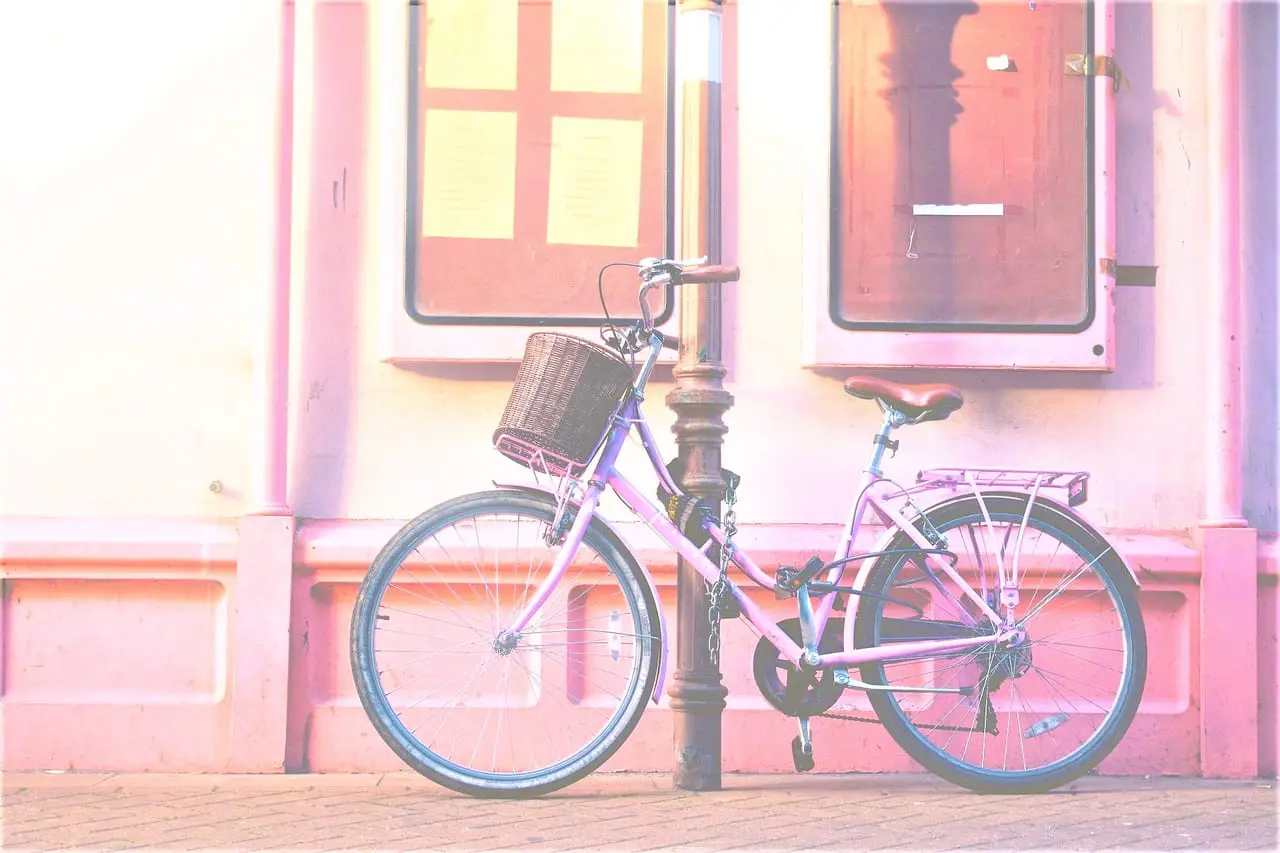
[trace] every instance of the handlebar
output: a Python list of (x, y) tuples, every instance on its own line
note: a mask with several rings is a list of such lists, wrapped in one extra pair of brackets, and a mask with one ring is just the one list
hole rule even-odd
[[(653, 319), (646, 300), (647, 293), (651, 290), (668, 284), (678, 286), (682, 284), (719, 283), (739, 281), (740, 270), (737, 266), (705, 265), (706, 257), (684, 261), (665, 259), (648, 258), (640, 263), (640, 275), (643, 281), (639, 291), (639, 301), (643, 319), (643, 335), (655, 334)], [(678, 351), (680, 341), (660, 333), (662, 346)]]
[[(659, 347), (679, 351), (681, 346), (680, 340), (655, 329), (652, 315), (646, 300), (648, 292), (659, 287), (687, 284), (720, 283), (738, 281), (740, 274), (738, 266), (706, 265), (706, 257), (682, 261), (656, 258), (645, 258), (637, 265), (642, 282), (638, 296), (643, 321), (624, 330), (610, 324), (600, 330), (605, 343), (622, 355), (639, 352), (647, 347), (655, 349)], [(604, 309), (603, 292), (600, 301)]]
[(646, 258), (639, 265), (641, 278), (649, 281), (664, 276), (670, 277), (673, 284), (678, 285), (682, 283), (709, 283), (738, 281), (740, 274), (739, 268), (722, 265), (706, 265), (707, 257), (680, 261), (669, 259)]
[(732, 282), (739, 280), (740, 268), (720, 265), (710, 265), (699, 268), (683, 270), (680, 274), (680, 279), (685, 283), (699, 283)]

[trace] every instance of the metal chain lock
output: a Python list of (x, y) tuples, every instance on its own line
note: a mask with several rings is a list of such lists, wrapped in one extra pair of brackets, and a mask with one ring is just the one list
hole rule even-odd
[(721, 643), (720, 632), (721, 615), (720, 604), (727, 590), (727, 572), (733, 545), (733, 537), (736, 532), (736, 514), (733, 508), (737, 501), (735, 488), (731, 483), (726, 489), (724, 500), (726, 508), (723, 521), (723, 528), (725, 535), (724, 543), (720, 549), (720, 565), (719, 576), (714, 584), (704, 581), (710, 602), (708, 613), (709, 629), (708, 648), (711, 664), (718, 666)]

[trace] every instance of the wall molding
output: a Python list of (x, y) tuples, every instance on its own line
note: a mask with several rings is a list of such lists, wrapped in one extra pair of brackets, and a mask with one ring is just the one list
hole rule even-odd
[[(238, 519), (73, 517), (63, 518), (4, 516), (0, 518), (0, 576), (15, 574), (13, 570), (78, 566), (163, 567), (174, 568), (230, 568), (235, 566), (239, 544)], [(365, 569), (403, 523), (402, 519), (299, 519), (294, 540), (294, 570)], [(1144, 579), (1173, 580), (1196, 578), (1201, 574), (1200, 555), (1189, 531), (1103, 531)], [(797, 555), (830, 552), (840, 533), (840, 524), (747, 524), (740, 525), (738, 539), (763, 566), (795, 559)], [(639, 558), (658, 574), (674, 569), (674, 558), (660, 541), (641, 524), (629, 521), (617, 523), (625, 539), (636, 547)], [(1266, 578), (1280, 578), (1280, 538), (1267, 534), (1259, 539), (1259, 576)], [(881, 530), (865, 529), (857, 545), (868, 547)]]
[[(123, 517), (63, 517), (0, 516), (0, 577), (30, 574), (25, 570), (96, 566), (230, 569), (235, 566), (239, 544), (238, 518), (212, 519)], [(404, 522), (396, 519), (298, 519), (293, 556), (295, 570), (364, 569)], [(1189, 531), (1103, 531), (1142, 576), (1164, 581), (1198, 578), (1201, 572), (1199, 552)], [(741, 524), (738, 540), (764, 565), (795, 559), (795, 555), (830, 551), (840, 532), (839, 524)], [(640, 558), (655, 571), (674, 570), (673, 558), (645, 526), (630, 521), (617, 523), (625, 538), (636, 546)], [(1280, 580), (1280, 535), (1268, 530), (1260, 534), (1258, 575), (1268, 581)], [(868, 542), (880, 534), (879, 528), (863, 532)]]

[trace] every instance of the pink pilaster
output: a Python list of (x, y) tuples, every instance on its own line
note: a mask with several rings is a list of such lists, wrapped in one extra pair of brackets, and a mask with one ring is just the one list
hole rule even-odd
[(1205, 324), (1207, 372), (1205, 402), (1207, 409), (1204, 496), (1204, 513), (1200, 526), (1202, 559), (1200, 685), (1201, 713), (1201, 766), (1205, 777), (1252, 778), (1258, 767), (1257, 613), (1258, 595), (1258, 548), (1256, 531), (1249, 528), (1242, 512), (1241, 324), (1239, 66), (1239, 9), (1235, 0), (1222, 0), (1208, 6), (1208, 34), (1209, 202), (1208, 207), (1209, 301)]
[(229, 636), (230, 684), (232, 700), (230, 758), (228, 770), (236, 772), (279, 772), (284, 770), (289, 676), (289, 643), (294, 519), (289, 516), (253, 516), (240, 519), (234, 596), (235, 608)]
[(1206, 452), (1204, 526), (1237, 527), (1247, 524), (1242, 516), (1241, 413), (1241, 271), (1240, 212), (1239, 59), (1238, 8), (1235, 0), (1223, 0), (1209, 6), (1208, 62), (1209, 186), (1208, 220), (1209, 302), (1204, 331), (1208, 366), (1206, 403), (1209, 416)]
[(288, 500), (289, 327), (290, 322), (295, 51), (295, 3), (281, 4), (281, 49), (278, 84), (279, 104), (275, 161), (276, 225), (274, 267), (267, 292), (256, 374), (258, 409), (257, 453), (252, 472), (249, 513), (239, 521), (233, 620), (229, 634), (230, 645), (232, 713), (228, 770), (243, 772), (283, 771), (285, 758), (289, 669), (289, 640), (294, 522)]

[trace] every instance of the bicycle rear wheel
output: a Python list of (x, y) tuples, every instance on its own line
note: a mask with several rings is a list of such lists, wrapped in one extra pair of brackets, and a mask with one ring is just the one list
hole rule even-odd
[[(1112, 547), (1071, 516), (1038, 501), (1029, 516), (1019, 558), (1020, 602), (1014, 615), (1026, 632), (1025, 641), (1004, 649), (991, 645), (943, 656), (863, 665), (862, 677), (866, 684), (956, 691), (923, 693), (869, 691), (868, 698), (885, 729), (910, 756), (937, 776), (982, 793), (1030, 793), (1053, 789), (1087, 773), (1111, 753), (1134, 720), (1146, 681), (1147, 642), (1135, 584)], [(880, 558), (869, 573), (856, 615), (855, 646), (867, 648), (920, 638), (920, 627), (952, 630), (961, 622), (987, 634), (993, 627), (953, 581), (918, 555), (896, 554)], [(1024, 495), (995, 494), (983, 497), (996, 533), (992, 536), (976, 497), (957, 498), (928, 509), (923, 515), (959, 558), (956, 569), (1000, 613), (995, 555), (1002, 551), (1006, 573), (1011, 567), (1028, 498)], [(911, 549), (917, 546), (900, 532), (887, 549)], [(918, 613), (902, 603), (915, 604), (934, 625), (913, 619)]]
[(637, 724), (654, 687), (661, 650), (657, 604), (628, 550), (603, 524), (593, 518), (578, 551), (554, 591), (520, 635), (508, 636), (503, 631), (546, 579), (561, 545), (552, 531), (557, 517), (553, 498), (499, 490), (468, 495), (442, 505), (407, 524), (378, 554), (357, 594), (351, 625), (351, 663), (359, 698), (379, 735), (406, 764), (439, 784), (473, 796), (506, 797), (537, 796), (566, 786), (594, 771), (618, 749)]

